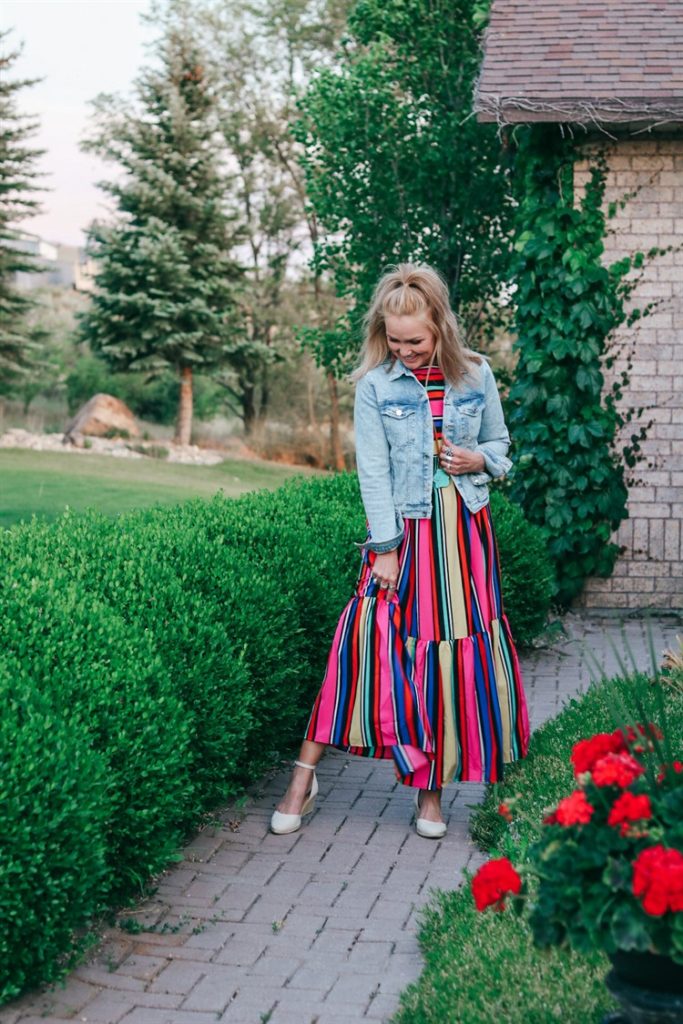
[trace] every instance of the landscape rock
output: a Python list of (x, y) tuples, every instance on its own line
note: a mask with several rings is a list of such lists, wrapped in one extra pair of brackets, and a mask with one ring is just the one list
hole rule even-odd
[(113, 396), (103, 393), (98, 393), (91, 398), (76, 414), (69, 422), (65, 429), (64, 436), (65, 440), (70, 440), (72, 436), (79, 435), (103, 436), (117, 433), (125, 437), (139, 437), (141, 432), (133, 413), (123, 402)]
[[(131, 444), (120, 438), (83, 437), (78, 431), (68, 436), (55, 433), (40, 434), (32, 433), (20, 428), (13, 428), (0, 435), (0, 449), (7, 448), (68, 453), (74, 455), (106, 455), (118, 458), (143, 459), (152, 457), (159, 458), (159, 452), (164, 450), (167, 454), (162, 461), (193, 465), (215, 465), (226, 459), (226, 451), (203, 448), (194, 445), (182, 446), (168, 440), (158, 441), (141, 441)], [(245, 457), (241, 451), (239, 457)]]

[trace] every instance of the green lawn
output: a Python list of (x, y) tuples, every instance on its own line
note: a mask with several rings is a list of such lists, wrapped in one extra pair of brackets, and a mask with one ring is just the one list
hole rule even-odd
[(171, 504), (195, 497), (209, 497), (219, 491), (231, 497), (259, 488), (273, 489), (295, 474), (309, 470), (265, 462), (255, 462), (232, 459), (211, 467), (172, 464), (150, 459), (120, 459), (108, 456), (65, 454), (15, 449), (0, 450), (0, 527), (8, 527), (34, 515), (52, 519), (69, 507), (76, 510), (92, 508), (107, 514), (114, 514), (135, 508), (160, 504)]

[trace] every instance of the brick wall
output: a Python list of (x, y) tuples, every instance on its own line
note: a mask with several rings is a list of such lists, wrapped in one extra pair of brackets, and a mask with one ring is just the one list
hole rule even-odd
[[(637, 466), (629, 492), (629, 518), (622, 523), (615, 539), (624, 549), (609, 580), (590, 579), (580, 603), (592, 608), (683, 608), (683, 248), (652, 259), (633, 296), (632, 303), (640, 308), (653, 299), (662, 300), (656, 311), (634, 328), (622, 330), (617, 340), (632, 351), (631, 383), (625, 399), (633, 408), (645, 407), (642, 420), (654, 422), (642, 447), (646, 458)], [(606, 201), (618, 200), (635, 189), (639, 190), (608, 224), (612, 230), (606, 239), (605, 261), (612, 262), (624, 255), (656, 246), (683, 245), (683, 138), (643, 137), (610, 143)], [(587, 164), (576, 165), (577, 191), (587, 180)], [(624, 366), (625, 350), (611, 372), (617, 372)]]

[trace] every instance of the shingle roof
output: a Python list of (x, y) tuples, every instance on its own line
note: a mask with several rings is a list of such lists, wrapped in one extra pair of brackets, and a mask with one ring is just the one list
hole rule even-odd
[(475, 96), (475, 109), (480, 120), (505, 122), (552, 121), (614, 123), (626, 121), (683, 121), (683, 0), (497, 0), (493, 0), (486, 38), (484, 58)]

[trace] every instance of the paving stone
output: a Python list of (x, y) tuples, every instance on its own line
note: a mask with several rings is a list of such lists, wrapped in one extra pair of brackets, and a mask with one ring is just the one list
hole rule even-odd
[(129, 991), (144, 990), (145, 982), (139, 978), (121, 973), (117, 970), (111, 971), (98, 967), (80, 966), (79, 971), (80, 978), (102, 988), (114, 988)]
[(313, 962), (303, 966), (288, 980), (287, 988), (293, 990), (304, 990), (318, 993), (321, 1001), (331, 990), (339, 978), (344, 963), (342, 959), (327, 966), (321, 963)]
[(98, 993), (98, 987), (78, 978), (72, 974), (63, 986), (57, 985), (46, 992), (29, 997), (31, 1012), (51, 1015), (57, 1018), (66, 1019), (76, 1016), (82, 1012)]
[(89, 1024), (115, 1024), (134, 1008), (147, 1007), (154, 1009), (176, 1009), (180, 1007), (185, 996), (182, 994), (139, 991), (133, 995), (115, 992), (102, 992), (77, 1015), (75, 1019), (85, 1018)]
[[(88, 1024), (116, 1024), (138, 1004), (137, 999), (145, 993), (137, 993), (133, 995), (114, 990), (106, 990), (97, 994), (80, 1016), (86, 1017)], [(175, 997), (179, 1002), (182, 997)]]
[(276, 933), (281, 937), (279, 941), (288, 944), (291, 939), (297, 938), (302, 941), (306, 939), (310, 942), (315, 941), (325, 928), (329, 915), (320, 913), (320, 908), (315, 908), (313, 913), (309, 912), (309, 908), (295, 905), (283, 920), (281, 929)]
[(268, 946), (268, 940), (265, 935), (259, 940), (251, 940), (243, 941), (237, 936), (233, 937), (219, 953), (214, 958), (214, 963), (235, 966), (252, 967)]
[(150, 945), (143, 948), (151, 955), (160, 954), (165, 955), (168, 961), (181, 960), (187, 960), (199, 962), (209, 962), (214, 955), (213, 951), (209, 950), (182, 945), (172, 948), (157, 947)]
[(362, 1005), (364, 1008), (368, 1005), (373, 995), (379, 988), (380, 980), (375, 976), (362, 975), (352, 970), (341, 975), (326, 997), (326, 1001), (332, 1008)]
[[(320, 1011), (312, 1010), (314, 1011), (298, 1009), (292, 1010), (277, 1005), (273, 1010), (268, 1020), (268, 1024), (319, 1024), (320, 1019)], [(350, 1024), (347, 1019), (346, 1024)]]
[(245, 923), (265, 923), (271, 925), (283, 921), (292, 909), (292, 897), (288, 894), (278, 894), (277, 890), (264, 890), (263, 894), (250, 908), (245, 915), (244, 919)]
[(127, 975), (147, 981), (152, 980), (168, 962), (167, 956), (159, 957), (140, 955), (132, 955), (122, 962), (117, 969), (117, 974), (122, 975)]
[[(226, 1009), (220, 1020), (239, 1021), (243, 1024), (253, 1021), (258, 1024), (261, 1014), (265, 1014), (274, 1007), (282, 993), (280, 986), (270, 986), (259, 981), (259, 985), (243, 984), (234, 998)], [(213, 1019), (215, 1024), (216, 1016), (214, 1015)]]
[[(386, 994), (382, 992), (380, 983), (380, 990), (371, 1001), (368, 1007), (367, 1013), (370, 1019), (389, 1020), (396, 1013), (399, 1003), (398, 996), (394, 994)], [(443, 1024), (448, 1024), (445, 1020)]]
[(349, 953), (349, 963), (357, 970), (363, 970), (368, 964), (374, 967), (384, 964), (389, 958), (395, 949), (395, 942), (391, 940), (387, 941), (367, 941), (361, 936)]
[(205, 973), (206, 965), (202, 963), (190, 962), (172, 962), (167, 965), (157, 976), (150, 985), (148, 991), (153, 992), (187, 994)]
[(311, 947), (316, 953), (333, 952), (345, 958), (350, 952), (362, 931), (362, 925), (355, 929), (337, 928), (329, 923), (316, 938)]
[(217, 965), (211, 965), (206, 972), (192, 988), (182, 1004), (183, 1010), (202, 1011), (218, 1013), (223, 1012), (245, 982), (246, 972), (243, 968), (230, 965), (221, 966)]
[(269, 947), (255, 964), (247, 970), (246, 975), (250, 982), (257, 985), (265, 981), (270, 984), (276, 984), (284, 987), (297, 971), (301, 968), (305, 961), (303, 956), (298, 957), (293, 955), (285, 956), (271, 955)]
[(121, 1024), (216, 1024), (216, 1013), (210, 1013), (185, 1011), (181, 1009), (172, 1010), (154, 1009), (138, 1006), (129, 1012), (122, 1020)]

